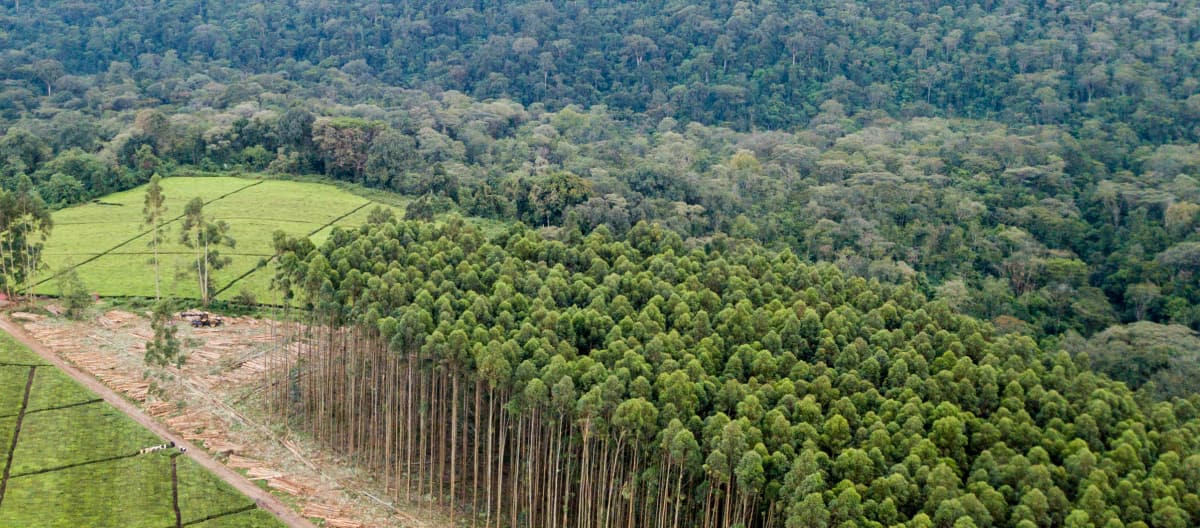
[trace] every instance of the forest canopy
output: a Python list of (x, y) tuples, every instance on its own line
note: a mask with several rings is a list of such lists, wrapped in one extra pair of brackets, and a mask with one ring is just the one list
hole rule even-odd
[(321, 176), (419, 197), (411, 217), (428, 219), (445, 211), (587, 232), (603, 224), (620, 236), (639, 221), (656, 221), (687, 239), (726, 234), (836, 265), (845, 272), (889, 282), (916, 279), (923, 293), (1008, 331), (1029, 332), (1051, 347), (1073, 331), (1086, 338), (1114, 326), (1142, 321), (1200, 327), (1200, 150), (1196, 146), (1200, 85), (1195, 64), (1195, 3), (987, 2), (983, 3), (717, 2), (687, 6), (660, 2), (512, 2), (496, 4), (337, 2), (249, 3), (182, 0), (154, 5), (119, 1), (12, 3), (1, 6), (7, 48), (0, 56), (0, 188), (33, 190), (51, 208), (74, 204), (181, 170)]
[[(272, 415), (369, 469), (398, 498), (438, 501), (453, 515), (470, 509), (490, 526), (695, 526), (1178, 527), (1200, 525), (1200, 349), (1200, 5), (1196, 2), (978, 1), (545, 1), (477, 1), (5, 1), (0, 8), (0, 284), (9, 295), (34, 281), (54, 210), (179, 173), (322, 179), (411, 197), (401, 220), (379, 211), (359, 230), (336, 230), (325, 244), (276, 236), (275, 285), (288, 305), (305, 311), (287, 326), (268, 384)], [(463, 216), (486, 218), (493, 229), (486, 235)]]
[[(72, 86), (71, 76), (103, 73), (116, 63), (138, 70), (164, 70), (171, 77), (205, 63), (257, 73), (312, 79), (324, 68), (339, 68), (356, 82), (461, 91), (479, 99), (502, 98), (551, 107), (606, 105), (623, 114), (730, 125), (739, 129), (780, 129), (806, 124), (827, 100), (836, 99), (855, 113), (868, 110), (898, 117), (935, 116), (992, 119), (1011, 124), (1069, 124), (1073, 129), (1098, 118), (1106, 127), (1156, 142), (1200, 139), (1196, 31), (1199, 13), (1194, 2), (987, 1), (983, 2), (824, 2), (820, 1), (718, 2), (519, 1), (489, 3), (421, 0), (404, 2), (230, 1), (184, 0), (156, 3), (104, 0), (93, 2), (18, 2), (5, 4), (6, 69), (31, 80), (45, 96)], [(181, 79), (163, 83), (157, 91), (170, 99)]]
[(286, 351), (273, 359), (272, 399), (277, 416), (367, 466), (404, 497), (427, 495), (451, 507), (466, 507), (500, 526), (968, 526), (1190, 526), (1200, 519), (1200, 395), (1163, 404), (1136, 398), (1127, 386), (1089, 370), (1087, 354), (1045, 353), (1028, 337), (1010, 334), (924, 298), (911, 283), (894, 286), (844, 274), (829, 264), (806, 265), (794, 255), (722, 238), (696, 248), (662, 227), (640, 223), (619, 239), (605, 228), (552, 240), (520, 228), (490, 239), (455, 216), (443, 223), (386, 221), (351, 231), (338, 229), (321, 247), (279, 236), (277, 287), (312, 308), (311, 317), (285, 332)]

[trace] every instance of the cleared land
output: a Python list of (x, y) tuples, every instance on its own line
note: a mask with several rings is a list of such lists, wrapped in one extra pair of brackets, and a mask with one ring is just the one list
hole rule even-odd
[[(170, 221), (165, 227), (165, 243), (160, 246), (160, 274), (164, 296), (197, 297), (197, 287), (193, 278), (176, 276), (195, 258), (192, 250), (178, 243), (180, 223), (177, 219), (190, 199), (198, 197), (206, 201), (205, 213), (208, 218), (227, 221), (230, 225), (230, 235), (237, 241), (234, 248), (222, 248), (221, 253), (233, 257), (232, 263), (214, 274), (217, 289), (228, 287), (218, 298), (230, 298), (245, 288), (252, 292), (263, 302), (271, 302), (276, 296), (269, 292), (270, 270), (256, 268), (273, 254), (272, 235), (278, 229), (293, 236), (310, 235), (315, 243), (322, 242), (334, 226), (352, 227), (361, 224), (376, 203), (331, 185), (315, 183), (230, 177), (173, 177), (162, 180)], [(54, 214), (55, 226), (44, 250), (44, 259), (49, 269), (42, 276), (47, 279), (73, 265), (88, 289), (102, 296), (153, 296), (155, 292), (151, 240), (143, 221), (142, 212), (145, 186), (107, 196), (95, 202), (59, 211)], [(45, 280), (37, 289), (38, 294), (58, 294), (57, 281)], [(384, 204), (400, 216), (402, 210)]]
[(274, 517), (257, 509), (254, 502), (173, 448), (141, 454), (140, 449), (165, 443), (163, 439), (148, 431), (6, 334), (0, 331), (0, 458), (4, 463), (0, 484), (0, 526), (74, 527), (79, 526), (163, 527), (201, 523), (205, 526), (283, 526)]

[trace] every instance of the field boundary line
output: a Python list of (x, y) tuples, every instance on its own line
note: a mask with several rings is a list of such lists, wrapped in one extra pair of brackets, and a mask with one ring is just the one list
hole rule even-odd
[(165, 440), (174, 442), (177, 447), (187, 448), (187, 455), (201, 466), (229, 484), (235, 489), (255, 502), (259, 507), (278, 518), (284, 524), (292, 528), (317, 528), (313, 523), (286, 505), (278, 498), (216, 460), (210, 455), (151, 417), (131, 402), (121, 396), (98, 380), (65, 361), (4, 315), (0, 313), (0, 329), (8, 333), (50, 363), (102, 398), (111, 405), (154, 434)]
[[(108, 255), (117, 249), (133, 242), (151, 233), (154, 229), (150, 229), (139, 233), (131, 238), (121, 242), (102, 252), (94, 255), (76, 264), (64, 269), (58, 270), (58, 272), (35, 283), (28, 288), (30, 289), (35, 288), (57, 278), (70, 271)], [(262, 184), (266, 180), (259, 180), (250, 184), (226, 193), (203, 203), (207, 205), (217, 201), (255, 186)], [(186, 214), (181, 214), (168, 220), (160, 225), (160, 228), (174, 223), (183, 218)]]
[[(63, 405), (26, 411), (26, 415), (67, 409), (75, 407), (93, 404), (103, 402), (103, 399), (98, 398), (90, 400)], [(18, 416), (15, 414), (6, 415), (0, 416), (0, 418), (8, 418)]]
[[(233, 279), (223, 287), (212, 294), (212, 298), (215, 298), (239, 282), (255, 272), (265, 268), (276, 259), (277, 255), (273, 255), (261, 266), (255, 266), (244, 273)], [(322, 225), (305, 235), (306, 239), (344, 219), (370, 205), (378, 203), (369, 200), (368, 201), (337, 217)]]
[(257, 505), (252, 504), (240, 508), (220, 513), (208, 515), (202, 518), (190, 521), (186, 523), (182, 523), (178, 526), (189, 526), (202, 523), (211, 520), (227, 516), (234, 515), (254, 510)]
[(141, 454), (140, 452), (135, 452), (130, 454), (120, 455), (69, 464), (20, 473), (12, 476), (9, 478), (20, 478), (33, 476), (56, 472), (83, 466), (107, 463), (135, 457)]
[(182, 518), (179, 503), (179, 490), (178, 483), (177, 458), (181, 453), (175, 453), (170, 456), (170, 470), (172, 486), (172, 504), (175, 517), (175, 528), (182, 528)]
[(0, 505), (2, 505), (10, 477), (10, 473), (18, 442), (23, 420), (30, 396), (36, 373), (37, 367), (29, 367), (29, 372), (22, 403), (17, 417), (14, 431), (8, 455), (0, 482)]

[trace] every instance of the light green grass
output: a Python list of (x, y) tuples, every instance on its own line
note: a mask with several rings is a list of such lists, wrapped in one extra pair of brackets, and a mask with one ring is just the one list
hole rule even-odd
[(54, 472), (11, 478), (4, 501), (0, 508), (0, 526), (59, 527), (133, 527), (162, 528), (174, 525), (175, 520), (172, 503), (169, 457), (164, 454), (153, 453), (146, 455), (108, 462), (81, 466)]
[(179, 483), (179, 502), (183, 524), (188, 523), (255, 504), (255, 503), (187, 457), (177, 457), (177, 472)]
[[(0, 527), (134, 527), (163, 528), (175, 525), (169, 457), (174, 449), (134, 456), (138, 450), (165, 442), (105, 402), (67, 407), (62, 406), (94, 400), (98, 397), (53, 366), (37, 366), (16, 449), (10, 454), (17, 416), (2, 416), (6, 412), (19, 412), (30, 367), (0, 367), (0, 460), (12, 459), (11, 475), (0, 511)], [(185, 456), (177, 458), (181, 514), (185, 523), (253, 506), (254, 502)], [(217, 518), (199, 525), (209, 527), (282, 527), (274, 517), (258, 509)], [(0, 331), (0, 361), (43, 364), (38, 357), (7, 334)]]
[[(77, 271), (89, 291), (102, 296), (154, 296), (154, 267), (141, 256), (111, 254), (80, 266)], [(160, 266), (162, 295), (183, 298), (198, 298), (198, 285), (194, 276), (178, 276), (185, 266), (191, 266), (190, 256), (173, 254), (163, 257)], [(228, 266), (213, 272), (213, 281), (218, 287), (227, 283), (243, 273), (254, 268), (265, 257), (254, 255), (229, 255), (232, 260)], [(58, 288), (49, 286), (38, 290), (45, 294), (56, 294)]]
[(18, 413), (24, 396), (24, 392), (30, 367), (14, 366), (0, 366), (0, 416), (10, 416)]
[(19, 439), (13, 458), (12, 474), (28, 473), (111, 457), (131, 454), (143, 448), (163, 443), (161, 439), (148, 431), (114, 408), (107, 405), (86, 405), (25, 415)]
[(35, 376), (34, 384), (31, 388), (29, 401), (25, 412), (33, 412), (96, 400), (97, 396), (60, 370), (50, 367), (39, 367)]
[(16, 417), (7, 417), (5, 418), (0, 418), (0, 463), (3, 463), (7, 459), (11, 445), (12, 437), (15, 427)]
[[(207, 218), (227, 221), (230, 236), (237, 241), (235, 248), (220, 248), (222, 254), (234, 257), (234, 262), (214, 274), (214, 292), (225, 289), (217, 298), (230, 299), (246, 288), (262, 302), (272, 302), (278, 296), (268, 290), (272, 273), (270, 268), (253, 272), (226, 290), (231, 281), (254, 270), (261, 260), (273, 254), (273, 234), (278, 230), (292, 236), (308, 236), (317, 245), (327, 240), (334, 226), (353, 228), (363, 224), (376, 204), (388, 208), (401, 219), (408, 197), (350, 186), (299, 181), (210, 176), (188, 176), (162, 179), (168, 210), (167, 217), (173, 219), (182, 213), (186, 202), (197, 195), (208, 202), (204, 210)], [(150, 236), (145, 234), (142, 212), (145, 186), (103, 197), (100, 204), (92, 203), (55, 212), (55, 226), (43, 252), (48, 269), (41, 274), (45, 279), (74, 264), (87, 290), (103, 296), (155, 296)], [(174, 221), (164, 226), (164, 241), (160, 246), (160, 279), (164, 295), (185, 298), (199, 298), (199, 289), (194, 278), (176, 279), (177, 270), (194, 262), (192, 250), (178, 243), (180, 222)], [(491, 235), (504, 229), (503, 223), (477, 218), (467, 219)], [(36, 288), (38, 294), (59, 295), (57, 280), (48, 280)]]
[[(364, 222), (372, 201), (330, 185), (278, 180), (256, 180), (228, 177), (177, 177), (162, 180), (170, 219), (182, 213), (185, 203), (195, 196), (211, 201), (204, 208), (207, 218), (226, 221), (230, 226), (229, 234), (237, 242), (234, 248), (220, 248), (221, 253), (235, 259), (230, 265), (214, 273), (214, 285), (218, 290), (257, 266), (260, 260), (273, 254), (273, 233), (278, 230), (293, 236), (304, 236), (322, 230), (325, 225), (351, 212), (356, 213), (338, 221), (338, 226)], [(155, 292), (150, 235), (137, 236), (146, 229), (142, 222), (143, 187), (103, 197), (102, 203), (114, 205), (87, 204), (54, 213), (55, 227), (45, 249), (45, 260), (49, 269), (42, 277), (49, 277), (69, 265), (78, 265), (78, 272), (88, 290), (104, 296), (153, 296)], [(194, 263), (192, 250), (179, 243), (180, 222), (175, 221), (164, 226), (164, 241), (160, 246), (160, 278), (164, 295), (189, 298), (199, 297), (198, 287), (192, 278), (176, 279), (177, 271)], [(258, 297), (268, 297), (269, 277), (265, 280), (249, 281), (248, 286)], [(55, 295), (59, 293), (56, 281), (50, 280), (37, 287), (37, 293)], [(235, 295), (242, 287), (236, 286), (230, 290)]]
[(193, 528), (258, 528), (276, 526), (280, 526), (280, 523), (266, 511), (259, 509), (252, 510), (210, 520), (200, 523), (189, 525)]
[[(44, 249), (44, 259), (50, 270), (58, 270), (69, 258), (77, 263), (89, 256), (107, 251), (121, 242), (131, 239), (145, 230), (142, 213), (145, 190), (144, 186), (106, 196), (97, 203), (90, 203), (55, 212), (53, 216), (55, 225)], [(256, 183), (255, 181), (229, 177), (206, 178), (168, 178), (161, 181), (166, 201), (168, 218), (173, 218), (183, 213), (185, 203), (197, 195), (207, 201)], [(146, 250), (145, 240), (128, 243), (125, 249)], [(172, 239), (177, 238), (177, 233), (173, 231)]]
[(39, 356), (30, 350), (6, 332), (0, 332), (0, 363), (10, 363), (33, 364), (39, 365), (46, 364)]
[(232, 224), (235, 220), (251, 218), (292, 222), (302, 222), (322, 225), (370, 201), (332, 186), (322, 184), (275, 180), (268, 180), (206, 207), (206, 212), (216, 218), (228, 219)]

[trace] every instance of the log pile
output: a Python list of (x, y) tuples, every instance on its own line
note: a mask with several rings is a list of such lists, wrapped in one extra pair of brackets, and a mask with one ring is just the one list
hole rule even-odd
[(334, 506), (312, 503), (305, 505), (301, 513), (305, 517), (321, 519), (325, 521), (324, 526), (336, 528), (362, 528), (364, 525), (360, 522), (346, 518), (347, 512), (343, 509)]
[[(273, 468), (259, 460), (234, 454), (229, 456), (226, 465), (232, 468), (245, 470), (248, 478), (253, 481), (265, 480), (270, 488), (280, 490), (304, 501), (311, 497), (316, 490), (320, 489), (318, 485), (306, 483), (295, 476), (290, 476), (279, 470)], [(306, 502), (301, 513), (306, 517), (325, 520), (324, 526), (336, 527), (359, 528), (365, 527), (362, 523), (348, 518), (353, 515), (348, 509), (337, 506), (312, 502)]]
[(12, 312), (10, 315), (11, 318), (18, 321), (31, 322), (37, 322), (45, 319), (45, 316), (26, 312)]
[[(80, 347), (75, 338), (66, 330), (56, 326), (40, 322), (24, 323), (25, 329), (37, 339), (41, 343), (59, 354), (75, 352), (79, 351)], [(14, 318), (17, 314), (13, 314)]]
[(140, 318), (135, 314), (119, 310), (110, 310), (97, 319), (98, 324), (110, 329), (125, 327)]
[(138, 402), (144, 402), (147, 398), (150, 384), (142, 379), (115, 369), (112, 358), (95, 352), (67, 352), (55, 349), (59, 355), (86, 371), (109, 387)]
[(312, 486), (280, 476), (267, 479), (267, 483), (270, 488), (276, 489), (297, 497), (304, 497), (312, 494), (316, 490)]
[[(71, 334), (69, 330), (42, 322), (26, 323), (25, 328), (39, 341), (60, 356), (86, 371), (106, 385), (132, 399), (143, 403), (147, 397), (150, 384), (139, 377), (118, 370), (113, 357), (96, 352), (94, 348), (85, 351), (80, 345), (78, 337)], [(92, 340), (115, 346), (112, 342), (100, 336), (90, 335)], [(118, 324), (113, 322), (123, 320), (119, 317), (115, 319), (109, 319), (110, 324)]]
[(161, 402), (153, 402), (146, 405), (145, 410), (148, 414), (156, 418), (163, 419), (174, 411), (178, 406), (170, 402)]
[(230, 441), (224, 432), (225, 428), (218, 418), (210, 413), (202, 411), (195, 411), (166, 419), (165, 421), (170, 428), (176, 431), (187, 440), (195, 442), (202, 442), (205, 447), (212, 452), (228, 454), (238, 452), (242, 450), (241, 446)]
[[(296, 498), (306, 516), (323, 520), (322, 525), (330, 527), (365, 528), (369, 525), (354, 519), (358, 515), (350, 503), (338, 504), (347, 497), (342, 495), (340, 482), (323, 480), (303, 470), (296, 474), (275, 464), (246, 456), (247, 444), (234, 443), (237, 435), (228, 435), (231, 417), (203, 410), (195, 405), (185, 408), (172, 401), (147, 400), (149, 385), (140, 375), (143, 369), (140, 360), (146, 344), (154, 338), (143, 317), (114, 309), (96, 319), (97, 328), (66, 325), (32, 313), (23, 323), (29, 332), (59, 355), (114, 389), (143, 404), (145, 411), (184, 438), (213, 452), (226, 455), (228, 467), (244, 470), (250, 480), (265, 482), (270, 489), (281, 491)], [(295, 361), (300, 355), (300, 345), (294, 342), (278, 348), (270, 322), (246, 318), (225, 319), (226, 325), (239, 325), (235, 330), (181, 328), (181, 336), (193, 336), (203, 344), (185, 352), (187, 360), (182, 369), (168, 368), (194, 390), (211, 393), (230, 388), (258, 387), (276, 365), (272, 363), (287, 360)], [(306, 454), (285, 438), (281, 445), (311, 469), (316, 469), (310, 454)], [(418, 519), (405, 519), (405, 526), (423, 526)], [(228, 408), (239, 421), (246, 419)], [(407, 517), (400, 511), (392, 514)]]

